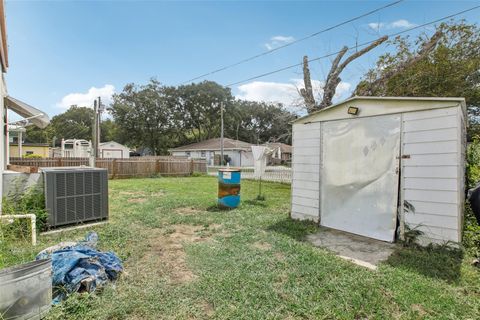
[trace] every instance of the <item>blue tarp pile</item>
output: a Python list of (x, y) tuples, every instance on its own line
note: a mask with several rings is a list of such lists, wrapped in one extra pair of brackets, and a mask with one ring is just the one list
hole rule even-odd
[(67, 246), (55, 246), (53, 250), (45, 249), (36, 256), (36, 260), (48, 258), (52, 259), (53, 302), (55, 304), (63, 300), (70, 294), (74, 292), (92, 292), (106, 284), (108, 280), (112, 281), (118, 278), (123, 269), (120, 259), (112, 252), (101, 252), (95, 249), (98, 239), (98, 235), (94, 232), (89, 232), (83, 241)]

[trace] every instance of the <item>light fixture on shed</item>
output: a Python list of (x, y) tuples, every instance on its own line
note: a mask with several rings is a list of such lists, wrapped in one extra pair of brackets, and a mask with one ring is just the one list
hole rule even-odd
[(353, 115), (357, 115), (359, 110), (359, 108), (351, 106), (349, 106), (348, 109), (348, 114)]

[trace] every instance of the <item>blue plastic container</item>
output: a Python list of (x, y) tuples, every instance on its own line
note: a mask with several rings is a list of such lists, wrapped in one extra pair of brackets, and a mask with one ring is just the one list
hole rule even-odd
[(241, 176), (241, 169), (225, 168), (227, 169), (220, 169), (218, 172), (218, 203), (219, 207), (226, 208), (236, 208), (240, 203)]

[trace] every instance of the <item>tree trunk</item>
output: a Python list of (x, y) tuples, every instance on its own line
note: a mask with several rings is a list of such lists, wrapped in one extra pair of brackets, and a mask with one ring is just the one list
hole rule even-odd
[(347, 58), (344, 62), (340, 64), (342, 59), (348, 50), (348, 47), (344, 46), (333, 61), (324, 86), (322, 100), (318, 106), (314, 99), (313, 88), (311, 82), (310, 72), (308, 64), (308, 57), (304, 55), (303, 62), (304, 86), (305, 88), (300, 90), (300, 95), (303, 97), (308, 113), (318, 110), (320, 110), (331, 105), (337, 87), (341, 81), (340, 74), (349, 63), (386, 41), (389, 37), (385, 36), (371, 43), (370, 45), (361, 50), (356, 52)]
[(300, 89), (300, 94), (304, 99), (308, 114), (314, 111), (316, 107), (316, 104), (313, 93), (313, 89), (310, 76), (310, 72), (308, 62), (308, 56), (304, 56), (303, 59), (303, 63), (304, 85), (305, 89)]

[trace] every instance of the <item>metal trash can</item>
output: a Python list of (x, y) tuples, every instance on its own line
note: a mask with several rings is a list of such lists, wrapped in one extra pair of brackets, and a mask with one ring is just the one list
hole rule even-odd
[(241, 171), (240, 169), (227, 168), (223, 169), (219, 169), (218, 174), (218, 203), (219, 207), (224, 208), (236, 208), (240, 203)]
[(44, 259), (35, 261), (5, 269), (0, 271), (0, 319), (41, 319), (50, 309), (52, 298), (52, 271), (50, 259)]

